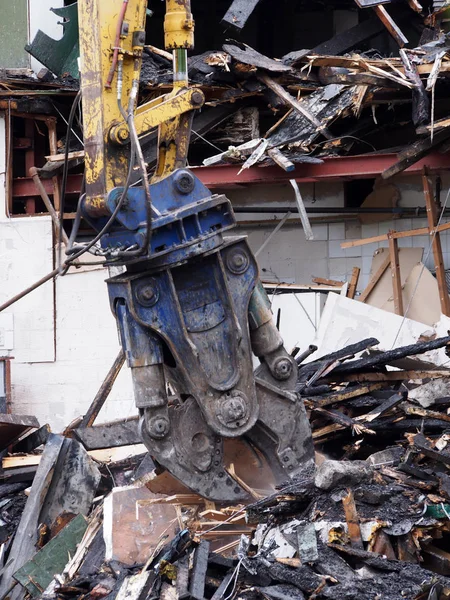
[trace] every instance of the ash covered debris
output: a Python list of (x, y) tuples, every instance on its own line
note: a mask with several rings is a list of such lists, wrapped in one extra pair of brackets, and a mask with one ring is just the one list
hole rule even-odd
[[(67, 430), (66, 437), (28, 426), (20, 441), (8, 439), (10, 453), (3, 457), (0, 489), (2, 566), (1, 595), (5, 598), (116, 598), (275, 599), (327, 598), (404, 599), (442, 599), (450, 597), (450, 513), (449, 390), (450, 370), (387, 370), (387, 366), (401, 358), (410, 360), (415, 356), (423, 362), (426, 351), (449, 348), (450, 338), (444, 337), (385, 352), (372, 352), (378, 341), (372, 337), (300, 366), (299, 387), (308, 407), (317, 453), (317, 473), (274, 487), (255, 454), (242, 443), (244, 465), (232, 472), (247, 481), (248, 503), (232, 507), (210, 502), (196, 495), (165, 473), (157, 475), (152, 461), (145, 454), (132, 421)], [(108, 449), (99, 450), (101, 436), (108, 441), (120, 431), (123, 441)], [(320, 372), (313, 385), (304, 386), (305, 376)], [(28, 448), (28, 454), (13, 452), (18, 448)], [(368, 377), (377, 380), (377, 385), (364, 382)], [(314, 387), (322, 393), (314, 396)]]
[[(200, 86), (206, 95), (206, 107), (195, 117), (189, 162), (193, 166), (240, 162), (246, 166), (274, 164), (289, 172), (296, 163), (319, 163), (328, 157), (385, 153), (398, 154), (398, 160), (383, 173), (383, 179), (389, 179), (434, 151), (446, 152), (450, 132), (450, 115), (447, 101), (450, 60), (446, 3), (407, 1), (383, 2), (346, 2), (345, 9), (358, 11), (358, 24), (311, 48), (295, 48), (281, 57), (267, 56), (243, 41), (231, 39), (233, 35), (245, 39), (245, 26), (259, 2), (239, 2), (237, 9), (232, 4), (223, 21), (230, 39), (214, 48), (189, 57), (190, 84)], [(57, 70), (57, 77), (49, 77), (48, 70), (37, 77), (30, 72), (3, 69), (0, 80), (7, 88), (8, 101), (24, 102), (24, 90), (29, 90), (28, 104), (47, 102), (49, 111), (55, 115), (50, 94), (63, 96), (76, 90), (77, 82), (65, 72)], [(145, 49), (141, 78), (141, 101), (150, 100), (169, 91), (172, 83), (172, 59), (170, 53), (150, 44)], [(156, 132), (143, 139), (147, 164), (153, 169), (156, 159)], [(383, 42), (384, 51), (376, 46), (382, 35), (393, 40), (395, 52)], [(406, 38), (403, 27), (415, 34)], [(240, 126), (236, 126), (236, 113), (239, 113)], [(219, 38), (226, 39), (222, 29)], [(256, 146), (245, 146), (253, 140)], [(306, 4), (301, 10), (308, 14)], [(51, 61), (47, 66), (56, 69)]]

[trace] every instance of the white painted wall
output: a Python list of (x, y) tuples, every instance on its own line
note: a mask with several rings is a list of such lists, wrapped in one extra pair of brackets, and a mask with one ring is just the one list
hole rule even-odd
[[(0, 221), (0, 288), (0, 304), (17, 294), (43, 277), (53, 270), (52, 241), (52, 225), (49, 217), (35, 218), (9, 219)], [(49, 281), (5, 311), (6, 314), (14, 314), (14, 347), (12, 353), (17, 363), (34, 362), (51, 362), (55, 360), (54, 321), (54, 290), (53, 283)]]
[[(60, 431), (78, 416), (85, 413), (119, 351), (119, 346), (114, 316), (110, 311), (105, 280), (109, 275), (104, 269), (73, 273), (56, 280), (56, 359), (52, 364), (12, 362), (13, 400), (14, 410), (19, 413), (36, 415), (41, 423), (49, 422), (55, 431)], [(136, 414), (129, 370), (124, 366), (115, 384), (106, 404), (99, 417), (99, 421), (107, 421)]]

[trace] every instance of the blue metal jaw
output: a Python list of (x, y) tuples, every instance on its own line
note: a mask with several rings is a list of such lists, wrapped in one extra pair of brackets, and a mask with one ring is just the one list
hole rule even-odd
[[(130, 188), (112, 227), (102, 238), (100, 245), (113, 264), (128, 264), (137, 260), (158, 260), (159, 264), (171, 264), (208, 251), (222, 243), (221, 233), (235, 226), (235, 220), (230, 201), (224, 195), (211, 195), (210, 191), (189, 171), (183, 169), (175, 172), (170, 176), (150, 186), (152, 205), (151, 237), (150, 246), (146, 248), (147, 211), (145, 194), (142, 188)], [(108, 194), (107, 207), (112, 215), (123, 193), (123, 188), (116, 188)], [(101, 231), (107, 222), (109, 217), (91, 218), (84, 210), (83, 215), (95, 230)], [(143, 251), (138, 258), (128, 259), (123, 253), (132, 248)], [(113, 259), (119, 251), (121, 258)]]
[[(142, 438), (153, 457), (186, 485), (212, 500), (242, 501), (247, 493), (224, 468), (223, 439), (245, 436), (263, 453), (280, 479), (294, 475), (314, 462), (312, 439), (304, 406), (296, 394), (297, 364), (286, 351), (273, 321), (267, 297), (259, 283), (258, 266), (244, 236), (223, 239), (222, 234), (236, 225), (231, 203), (223, 196), (215, 196), (190, 172), (183, 169), (151, 186), (153, 213), (150, 244), (146, 248), (147, 207), (143, 189), (130, 189), (113, 226), (101, 240), (104, 251), (110, 254), (110, 264), (127, 264), (128, 271), (108, 281), (111, 306), (117, 320), (122, 343), (132, 374), (136, 405), (140, 412)], [(115, 188), (108, 197), (108, 210), (113, 214), (124, 191)], [(138, 257), (128, 258), (123, 251), (136, 246), (143, 251)], [(100, 232), (108, 218), (87, 219)], [(253, 374), (253, 354), (261, 360), (261, 367)], [(175, 395), (169, 399), (168, 383)], [(119, 260), (112, 260), (119, 249), (121, 253)]]

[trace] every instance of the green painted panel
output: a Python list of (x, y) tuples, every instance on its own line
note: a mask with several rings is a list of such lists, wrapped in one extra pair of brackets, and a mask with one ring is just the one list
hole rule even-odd
[(29, 56), (24, 49), (28, 41), (28, 0), (0, 0), (0, 67), (12, 68), (29, 67)]
[(30, 560), (17, 571), (13, 575), (14, 579), (20, 583), (33, 597), (39, 597), (44, 589), (45, 590), (52, 580), (55, 574), (61, 574), (72, 556), (73, 556), (88, 526), (88, 520), (81, 514), (75, 517)]

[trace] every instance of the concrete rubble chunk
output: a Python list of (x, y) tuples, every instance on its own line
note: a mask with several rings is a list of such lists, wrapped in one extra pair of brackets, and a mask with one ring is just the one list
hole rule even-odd
[(375, 453), (371, 455), (366, 459), (368, 463), (372, 466), (376, 467), (385, 466), (395, 466), (399, 464), (402, 458), (405, 453), (402, 447), (396, 446), (394, 447), (386, 448), (386, 449)]
[(332, 460), (325, 460), (316, 471), (315, 480), (316, 487), (323, 490), (329, 490), (339, 486), (350, 486), (359, 484), (367, 481), (371, 478), (373, 471), (373, 467), (364, 461), (356, 461), (348, 462)]
[(420, 404), (423, 408), (427, 408), (433, 405), (437, 399), (450, 396), (450, 379), (440, 379), (432, 380), (427, 383), (423, 384), (408, 392), (408, 397)]

